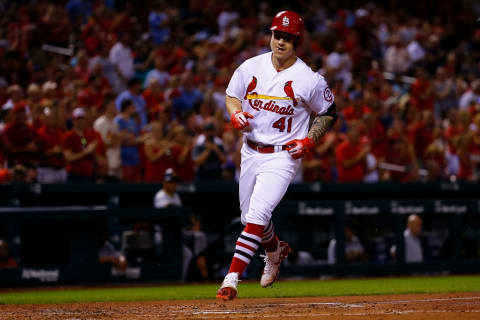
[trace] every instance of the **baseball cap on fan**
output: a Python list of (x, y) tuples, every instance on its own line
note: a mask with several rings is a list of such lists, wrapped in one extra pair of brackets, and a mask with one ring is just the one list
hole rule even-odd
[(84, 109), (79, 107), (80, 108), (75, 108), (72, 113), (73, 119), (83, 118), (85, 117), (85, 113)]
[(178, 176), (177, 176), (172, 168), (168, 168), (165, 173), (165, 175), (163, 181), (166, 182), (178, 182), (179, 180)]

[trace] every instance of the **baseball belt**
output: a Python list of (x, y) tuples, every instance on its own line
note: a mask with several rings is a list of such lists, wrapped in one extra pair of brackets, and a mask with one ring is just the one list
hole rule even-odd
[(260, 153), (272, 153), (282, 151), (287, 149), (287, 146), (285, 145), (278, 146), (274, 145), (270, 145), (260, 144), (251, 140), (247, 139), (246, 141), (248, 146), (253, 149), (259, 152)]

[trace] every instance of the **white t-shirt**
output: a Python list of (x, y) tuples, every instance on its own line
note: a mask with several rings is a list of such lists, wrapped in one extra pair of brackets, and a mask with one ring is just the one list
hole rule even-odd
[(415, 236), (411, 233), (410, 229), (406, 229), (404, 232), (405, 248), (405, 262), (409, 263), (414, 262), (422, 262), (423, 260), (423, 252), (421, 244), (420, 238)]
[(293, 139), (304, 139), (308, 133), (309, 119), (311, 113), (324, 114), (334, 101), (334, 97), (325, 80), (321, 75), (312, 71), (299, 57), (292, 66), (285, 70), (278, 72), (274, 67), (272, 61), (272, 51), (247, 60), (237, 68), (232, 77), (226, 91), (226, 95), (242, 100), (242, 110), (250, 113), (256, 118), (248, 120), (250, 125), (243, 130), (245, 138), (264, 144), (283, 145)]
[(169, 205), (173, 205), (182, 206), (182, 203), (180, 198), (178, 194), (176, 193), (175, 192), (173, 196), (168, 195), (162, 188), (161, 190), (157, 192), (154, 198), (154, 208), (164, 208), (168, 206)]
[(416, 41), (411, 41), (407, 47), (407, 51), (409, 55), (411, 61), (416, 62), (420, 60), (424, 59), (425, 55), (426, 55), (425, 51), (421, 45)]
[[(94, 129), (99, 132), (103, 139), (106, 143), (110, 143), (112, 135), (115, 134), (119, 134), (118, 126), (114, 119), (108, 119), (104, 114), (94, 121)], [(116, 171), (121, 165), (121, 151), (120, 146), (116, 147), (111, 147), (106, 149), (106, 154), (108, 165), (109, 170), (109, 174), (115, 175)]]
[(124, 78), (129, 79), (133, 77), (135, 72), (134, 65), (134, 61), (132, 51), (129, 47), (124, 46), (121, 42), (117, 42), (110, 50), (109, 55), (109, 59), (112, 63), (118, 67)]
[(158, 82), (161, 86), (165, 86), (167, 83), (170, 77), (169, 73), (164, 71), (160, 71), (156, 69), (153, 69), (147, 73), (144, 83), (144, 87), (148, 87), (151, 83), (153, 80), (157, 80)]
[[(354, 252), (359, 252), (363, 253), (365, 251), (363, 246), (357, 236), (354, 236), (351, 241), (345, 241), (345, 256)], [(331, 239), (327, 250), (328, 258), (328, 263), (331, 264), (335, 264), (336, 262), (336, 239)]]
[(343, 63), (343, 67), (337, 71), (336, 76), (336, 78), (340, 78), (344, 77), (345, 73), (349, 73), (351, 71), (349, 71), (351, 67), (351, 61), (348, 55), (349, 54), (343, 53), (345, 54), (340, 54), (337, 52), (333, 52), (328, 55), (327, 60), (327, 65), (331, 68), (336, 69), (340, 67)]

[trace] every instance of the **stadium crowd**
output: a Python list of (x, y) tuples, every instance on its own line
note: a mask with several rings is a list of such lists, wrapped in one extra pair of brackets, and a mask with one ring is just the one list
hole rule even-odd
[[(0, 180), (48, 183), (91, 181), (161, 182), (167, 168), (173, 168), (182, 183), (200, 180), (234, 180), (238, 175), (241, 134), (231, 127), (225, 105), (225, 89), (235, 68), (246, 59), (269, 50), (271, 18), (282, 6), (275, 2), (245, 1), (240, 7), (232, 1), (199, 0), (181, 1), (158, 1), (72, 0), (66, 1), (25, 0), (13, 2), (0, 2), (0, 101), (1, 110)], [(311, 0), (290, 5), (305, 18), (307, 35), (296, 53), (315, 70), (325, 76), (334, 93), (341, 120), (314, 150), (306, 156), (296, 182), (399, 181), (480, 180), (480, 31), (474, 28), (476, 7), (468, 7), (469, 2), (442, 1), (433, 7), (411, 1), (402, 2), (402, 7), (392, 0), (385, 4), (363, 3), (354, 7), (339, 8), (342, 2)]]

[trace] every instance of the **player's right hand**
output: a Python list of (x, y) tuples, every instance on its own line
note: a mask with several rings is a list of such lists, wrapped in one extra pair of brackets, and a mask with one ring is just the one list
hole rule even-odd
[(237, 111), (231, 115), (231, 122), (236, 129), (241, 130), (248, 126), (249, 125), (248, 118), (253, 119), (254, 117), (253, 115), (247, 112), (245, 112), (238, 110), (240, 111)]

